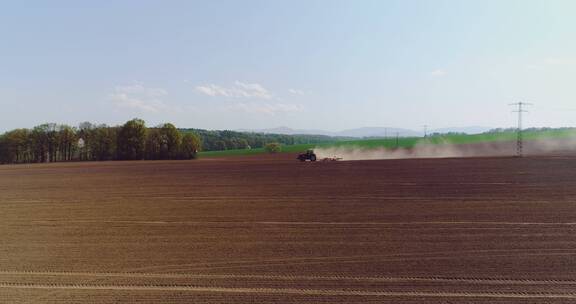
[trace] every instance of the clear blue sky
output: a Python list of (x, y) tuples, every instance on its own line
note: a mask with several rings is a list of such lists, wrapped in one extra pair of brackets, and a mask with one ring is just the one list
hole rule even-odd
[(418, 128), (425, 123), (435, 128), (461, 126), (509, 127), (513, 125), (515, 117), (507, 103), (522, 101), (535, 103), (527, 117), (527, 126), (576, 126), (576, 1), (485, 0), (311, 1), (138, 1), (3, 1), (0, 15), (0, 131), (50, 122), (77, 124), (82, 121), (117, 124), (135, 117), (144, 118), (149, 125), (173, 121), (177, 126), (216, 129), (266, 128), (280, 126), (334, 130), (367, 126)]

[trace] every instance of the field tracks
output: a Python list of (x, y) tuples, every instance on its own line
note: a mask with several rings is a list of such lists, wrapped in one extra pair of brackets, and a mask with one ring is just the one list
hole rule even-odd
[(147, 278), (170, 279), (255, 279), (297, 281), (314, 281), (318, 280), (327, 281), (355, 281), (378, 282), (446, 282), (497, 285), (505, 284), (522, 285), (576, 285), (576, 280), (562, 279), (527, 279), (496, 277), (457, 277), (435, 276), (356, 276), (343, 274), (323, 275), (304, 275), (292, 274), (278, 275), (256, 274), (210, 274), (172, 273), (121, 272), (82, 272), (60, 271), (12, 271), (0, 270), (0, 275), (27, 276), (45, 276), (97, 278)]
[(446, 225), (451, 226), (470, 225), (474, 227), (491, 226), (526, 226), (547, 227), (545, 226), (555, 227), (576, 226), (576, 222), (518, 222), (496, 221), (434, 221), (394, 222), (321, 222), (279, 221), (176, 221), (154, 220), (108, 220), (86, 219), (84, 220), (33, 220), (32, 223), (37, 224), (60, 224), (64, 225), (77, 224), (115, 224), (138, 225), (165, 225), (176, 226), (180, 225), (201, 226), (222, 225), (233, 226), (238, 225), (261, 226), (371, 226), (384, 227), (388, 226), (393, 227), (429, 225), (438, 226)]
[(204, 287), (189, 285), (117, 285), (95, 284), (45, 284), (23, 283), (12, 283), (0, 282), (0, 288), (27, 289), (70, 290), (109, 290), (132, 291), (169, 291), (192, 292), (223, 293), (266, 294), (282, 294), (332, 296), (365, 296), (388, 297), (430, 297), (453, 298), (509, 298), (532, 299), (537, 298), (548, 299), (552, 298), (567, 299), (576, 299), (576, 293), (558, 293), (536, 292), (445, 292), (395, 291), (382, 290), (378, 291), (352, 290), (318, 289), (278, 288), (249, 288), (227, 287)]
[(576, 255), (576, 249), (550, 248), (535, 248), (533, 249), (486, 249), (470, 250), (448, 251), (437, 251), (373, 255), (331, 256), (260, 259), (254, 259), (238, 260), (223, 262), (212, 262), (204, 263), (200, 262), (185, 264), (176, 264), (142, 267), (135, 270), (140, 271), (150, 271), (173, 272), (179, 271), (186, 272), (197, 271), (195, 272), (215, 270), (281, 267), (285, 266), (312, 265), (347, 264), (378, 262), (390, 262), (436, 260), (456, 260), (470, 258), (515, 257), (526, 256), (526, 257), (539, 256), (571, 256)]

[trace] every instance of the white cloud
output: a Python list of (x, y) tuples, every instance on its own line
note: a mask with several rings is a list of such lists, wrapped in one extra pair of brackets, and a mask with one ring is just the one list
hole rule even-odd
[(202, 94), (215, 97), (216, 96), (220, 96), (234, 98), (253, 98), (266, 99), (270, 99), (274, 96), (270, 92), (261, 85), (257, 83), (244, 83), (239, 81), (235, 81), (233, 85), (229, 87), (225, 87), (214, 84), (209, 84), (197, 86), (195, 88), (196, 91)]
[(297, 89), (289, 89), (288, 92), (294, 95), (301, 95), (299, 96), (305, 95), (305, 92), (301, 90)]
[(576, 65), (576, 58), (564, 57), (549, 57), (539, 61), (537, 64), (529, 64), (525, 65), (526, 70), (538, 71), (542, 71), (549, 70), (552, 68), (558, 67), (556, 68), (568, 67)]
[(576, 58), (557, 58), (552, 57), (545, 59), (545, 63), (549, 65), (564, 65), (562, 66), (569, 65), (576, 65)]
[(435, 77), (442, 77), (447, 75), (447, 71), (443, 69), (437, 69), (431, 72), (430, 71), (430, 76)]
[(269, 103), (251, 102), (247, 103), (241, 102), (242, 103), (237, 103), (225, 107), (224, 110), (231, 111), (241, 111), (247, 113), (254, 113), (259, 114), (274, 115), (284, 113), (299, 112), (303, 111), (303, 105), (280, 103)]
[(116, 86), (113, 93), (109, 94), (109, 99), (117, 106), (121, 108), (127, 108), (147, 112), (157, 112), (168, 108), (166, 104), (160, 99), (168, 95), (167, 91), (161, 88), (149, 88), (145, 87), (141, 84), (133, 84), (135, 85), (121, 86)]

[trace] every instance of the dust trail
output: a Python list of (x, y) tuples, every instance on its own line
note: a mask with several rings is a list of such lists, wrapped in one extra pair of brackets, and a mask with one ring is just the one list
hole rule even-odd
[[(411, 148), (405, 148), (389, 149), (385, 148), (369, 149), (355, 146), (345, 147), (319, 148), (314, 149), (318, 159), (331, 158), (342, 158), (342, 160), (361, 160), (384, 159), (438, 158), (486, 157), (513, 156), (516, 154), (516, 141), (502, 141), (481, 143), (465, 144), (453, 144), (448, 141), (442, 143), (434, 144), (428, 141), (423, 141)], [(554, 152), (559, 153), (576, 153), (576, 136), (562, 138), (533, 140), (524, 142), (524, 155), (540, 155)]]

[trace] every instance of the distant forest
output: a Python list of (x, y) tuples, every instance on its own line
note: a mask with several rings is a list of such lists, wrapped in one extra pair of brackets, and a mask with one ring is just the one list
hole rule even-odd
[(292, 135), (272, 134), (245, 132), (241, 132), (225, 130), (224, 131), (196, 129), (180, 129), (185, 134), (191, 132), (198, 135), (201, 138), (203, 151), (216, 151), (237, 149), (263, 148), (267, 143), (279, 143), (283, 145), (306, 144), (312, 144), (329, 142), (333, 142), (337, 140), (348, 139), (346, 138), (334, 137), (319, 135)]
[(16, 129), (0, 135), (0, 163), (32, 163), (76, 161), (138, 160), (187, 159), (196, 158), (198, 152), (203, 150), (208, 151), (259, 148), (273, 142), (287, 145), (328, 142), (336, 139), (328, 136), (306, 135), (287, 135), (252, 133), (229, 131), (211, 131), (199, 129), (178, 129), (172, 124), (168, 123), (153, 127), (146, 127), (145, 122), (139, 119), (133, 119), (120, 126), (97, 125), (88, 122), (82, 123), (77, 127), (52, 123), (43, 124), (30, 129)]

